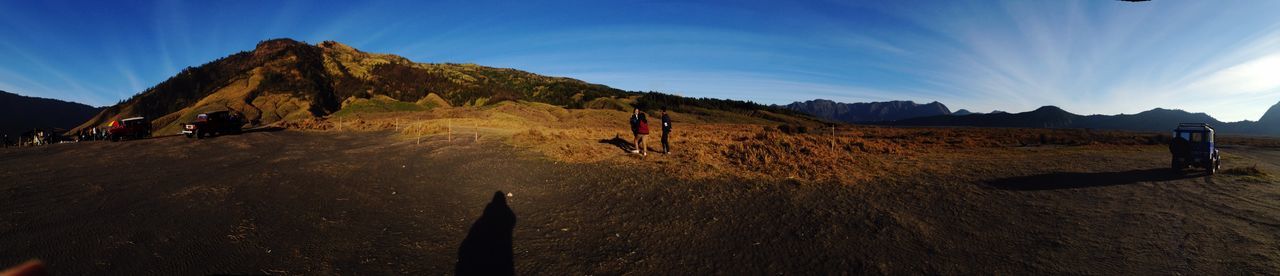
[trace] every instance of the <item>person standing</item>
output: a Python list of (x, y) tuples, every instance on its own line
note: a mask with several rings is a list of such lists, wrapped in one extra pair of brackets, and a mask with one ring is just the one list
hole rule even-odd
[(631, 130), (633, 134), (633, 145), (637, 146), (629, 152), (633, 153), (639, 153), (639, 144), (640, 136), (639, 131), (640, 115), (640, 111), (638, 108), (633, 110), (633, 113), (629, 121)]
[(637, 141), (637, 147), (640, 152), (641, 156), (647, 156), (647, 137), (650, 133), (649, 125), (646, 114), (641, 111), (638, 115), (639, 117)]
[(634, 110), (630, 121), (634, 137), (635, 137), (634, 142), (636, 148), (631, 151), (633, 153), (638, 153), (647, 157), (647, 153), (645, 137), (649, 134), (649, 129), (646, 115), (637, 108)]
[(671, 120), (666, 108), (663, 108), (661, 117), (662, 129), (661, 139), (662, 153), (665, 154), (670, 154), (669, 135), (671, 131)]

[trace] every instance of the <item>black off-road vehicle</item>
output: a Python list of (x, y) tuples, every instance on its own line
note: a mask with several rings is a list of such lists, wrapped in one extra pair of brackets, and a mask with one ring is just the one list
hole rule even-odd
[(190, 123), (185, 123), (181, 125), (182, 129), (181, 133), (190, 138), (202, 139), (202, 138), (216, 135), (231, 134), (237, 134), (241, 132), (244, 123), (240, 116), (234, 112), (230, 111), (220, 111), (216, 112), (205, 113), (197, 115), (194, 121)]
[(1180, 171), (1188, 166), (1204, 168), (1208, 174), (1216, 174), (1220, 168), (1221, 164), (1219, 152), (1215, 145), (1214, 138), (1214, 129), (1207, 124), (1201, 123), (1182, 123), (1173, 131), (1173, 138), (1170, 144), (1170, 150), (1172, 154), (1171, 167), (1176, 171)]

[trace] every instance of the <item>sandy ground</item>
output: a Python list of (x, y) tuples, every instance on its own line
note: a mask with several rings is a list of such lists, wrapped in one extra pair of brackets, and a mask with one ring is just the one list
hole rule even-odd
[[(659, 155), (641, 162), (559, 163), (497, 141), (432, 138), (418, 144), (380, 132), (323, 132), (267, 131), (195, 141), (177, 137), (115, 143), (94, 142), (0, 151), (0, 265), (13, 265), (34, 257), (44, 260), (55, 274), (452, 274), (474, 268), (530, 274), (741, 274), (785, 273), (1102, 274), (1263, 274), (1280, 272), (1280, 186), (1273, 179), (1228, 175), (1171, 174), (1166, 170), (1168, 153), (1158, 146), (1090, 147), (1042, 147), (966, 150), (920, 158), (919, 172), (856, 185), (799, 181), (691, 180), (672, 178), (644, 162), (663, 162)], [(1266, 172), (1280, 172), (1280, 150), (1230, 146), (1226, 165), (1255, 164)]]

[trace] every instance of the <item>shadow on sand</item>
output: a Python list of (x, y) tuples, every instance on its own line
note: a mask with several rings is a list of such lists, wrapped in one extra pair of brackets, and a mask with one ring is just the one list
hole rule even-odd
[(501, 191), (496, 191), (493, 196), (492, 201), (486, 206), (482, 215), (472, 226), (468, 234), (459, 248), (455, 274), (460, 275), (514, 275), (513, 246), (513, 232), (516, 222), (516, 216), (507, 204), (505, 194)]
[(1158, 168), (1115, 172), (1085, 173), (1053, 173), (1019, 177), (1005, 178), (992, 181), (986, 184), (997, 189), (1031, 191), (1097, 187), (1132, 184), (1142, 182), (1168, 181), (1195, 177), (1199, 175), (1173, 171), (1166, 168)]
[(614, 138), (610, 139), (605, 139), (599, 140), (599, 143), (613, 145), (617, 147), (626, 153), (630, 153), (633, 150), (637, 149), (635, 145), (619, 136), (615, 136)]

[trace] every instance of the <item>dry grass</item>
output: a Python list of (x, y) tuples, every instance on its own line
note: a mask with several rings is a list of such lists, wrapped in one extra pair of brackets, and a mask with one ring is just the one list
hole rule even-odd
[(1257, 165), (1252, 165), (1245, 167), (1238, 167), (1230, 168), (1223, 170), (1224, 174), (1234, 175), (1249, 176), (1265, 176), (1269, 175), (1257, 167)]
[[(664, 172), (686, 178), (739, 177), (749, 179), (795, 179), (803, 181), (857, 183), (879, 178), (921, 173), (946, 171), (945, 166), (929, 165), (929, 160), (955, 159), (961, 155), (996, 157), (1023, 153), (1019, 148), (1064, 148), (1100, 149), (1163, 144), (1168, 135), (1109, 131), (1045, 129), (957, 128), (913, 128), (841, 125), (834, 129), (817, 122), (792, 122), (785, 126), (756, 118), (747, 119), (710, 112), (695, 114), (671, 114), (676, 122), (672, 140), (673, 155), (650, 154), (647, 158), (627, 153), (622, 147), (632, 146), (627, 121), (630, 112), (608, 109), (566, 109), (546, 104), (526, 102), (504, 102), (491, 106), (439, 108), (423, 111), (356, 113), (341, 117), (293, 122), (283, 125), (292, 128), (322, 130), (394, 130), (407, 140), (440, 135), (451, 135), (457, 138), (495, 139), (536, 151), (558, 161), (582, 163), (611, 162), (627, 165), (653, 166)], [(648, 147), (651, 151), (660, 149), (656, 117), (654, 113), (654, 135), (650, 135)], [(804, 134), (795, 130), (805, 127)]]

